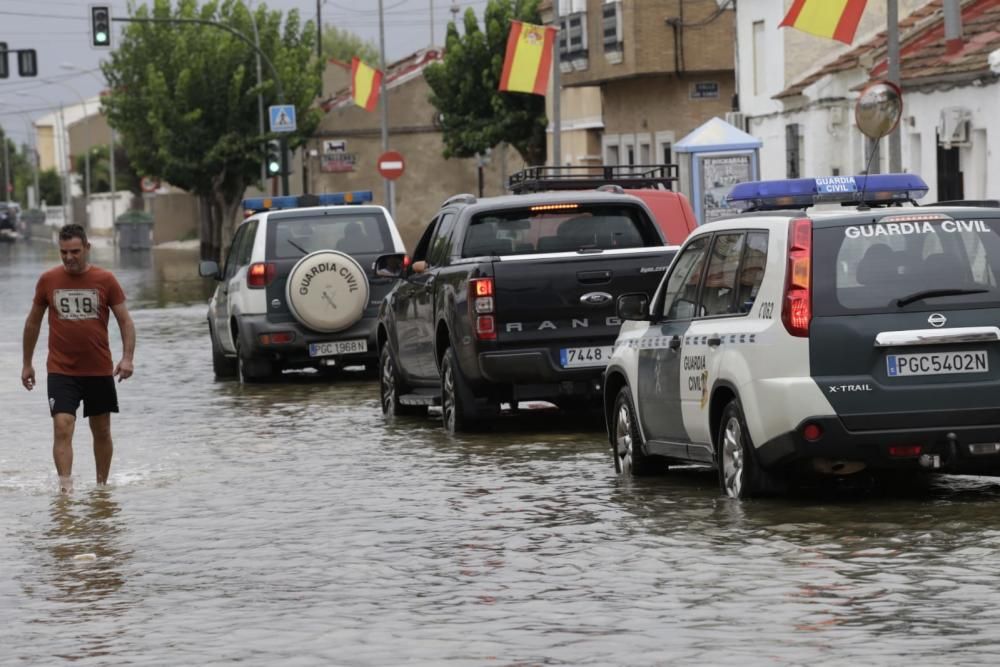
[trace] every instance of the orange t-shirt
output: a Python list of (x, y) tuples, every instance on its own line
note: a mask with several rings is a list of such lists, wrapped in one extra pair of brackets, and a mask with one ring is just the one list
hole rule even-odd
[(124, 292), (111, 272), (91, 265), (83, 274), (73, 275), (60, 266), (44, 273), (38, 281), (34, 301), (36, 305), (48, 307), (49, 337), (48, 372), (73, 376), (112, 376), (113, 366), (109, 342), (108, 325), (110, 308), (126, 301)]

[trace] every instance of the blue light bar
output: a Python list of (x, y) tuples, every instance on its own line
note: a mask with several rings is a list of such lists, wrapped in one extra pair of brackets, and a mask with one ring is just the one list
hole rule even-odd
[(328, 193), (316, 195), (296, 195), (273, 197), (260, 197), (244, 199), (242, 203), (244, 210), (254, 212), (305, 207), (356, 204), (370, 202), (374, 199), (372, 191), (353, 191), (351, 192)]
[(820, 203), (829, 202), (845, 204), (862, 203), (874, 205), (918, 200), (927, 194), (928, 186), (917, 174), (902, 173), (849, 176), (840, 176), (747, 182), (735, 185), (725, 199), (732, 207), (743, 210), (772, 210), (807, 207)]

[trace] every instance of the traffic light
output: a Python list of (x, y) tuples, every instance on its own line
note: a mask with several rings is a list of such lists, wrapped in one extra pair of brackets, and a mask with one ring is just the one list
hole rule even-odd
[(267, 147), (265, 159), (265, 163), (267, 175), (272, 177), (281, 175), (282, 167), (281, 142), (275, 138), (267, 142)]
[(92, 46), (102, 48), (111, 48), (111, 18), (110, 7), (107, 5), (93, 5), (91, 8), (91, 28)]

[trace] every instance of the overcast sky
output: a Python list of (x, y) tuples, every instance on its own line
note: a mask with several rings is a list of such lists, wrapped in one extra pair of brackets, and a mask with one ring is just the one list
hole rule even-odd
[[(0, 80), (0, 123), (17, 142), (25, 141), (31, 119), (45, 115), (51, 107), (78, 103), (79, 96), (90, 97), (100, 92), (103, 78), (97, 66), (108, 52), (90, 47), (89, 5), (94, 3), (88, 0), (0, 0), (0, 41), (6, 41), (9, 48), (33, 48), (37, 50), (39, 75), (37, 79), (17, 78), (16, 61), (11, 57), (11, 78)], [(443, 43), (446, 27), (452, 16), (450, 9), (457, 6), (463, 12), (471, 6), (481, 18), (487, 0), (383, 0), (387, 60), (391, 62), (430, 44), (432, 6), (434, 21), (434, 39), (439, 44)], [(377, 45), (379, 36), (378, 0), (322, 0), (322, 23), (350, 30)], [(317, 0), (269, 0), (264, 5), (284, 12), (297, 7), (303, 20), (316, 19)], [(111, 0), (112, 16), (127, 16), (128, 0)], [(261, 0), (247, 0), (253, 7), (262, 4)], [(119, 32), (124, 24), (115, 23), (115, 30)]]

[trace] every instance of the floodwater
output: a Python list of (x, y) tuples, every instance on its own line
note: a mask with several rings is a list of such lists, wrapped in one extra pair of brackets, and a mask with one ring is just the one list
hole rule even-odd
[[(0, 401), (5, 414), (0, 461), (0, 664), (157, 665), (175, 664), (338, 665), (609, 665), (998, 664), (1000, 657), (1000, 485), (992, 479), (945, 477), (925, 491), (899, 495), (848, 493), (742, 503), (720, 497), (713, 474), (691, 467), (637, 483), (617, 480), (601, 433), (544, 414), (509, 420), (489, 434), (450, 439), (431, 418), (383, 425), (375, 383), (362, 377), (333, 383), (300, 377), (278, 384), (247, 387), (212, 380), (203, 283), (142, 253), (119, 257), (110, 248), (95, 253), (95, 263), (115, 269), (129, 296), (139, 338), (135, 377), (119, 385), (122, 413), (114, 418), (115, 456), (108, 488), (95, 488), (89, 432), (82, 420), (77, 429), (74, 494), (57, 494), (44, 389), (44, 333), (35, 359), (41, 386), (31, 394), (20, 388), (20, 336), (36, 277), (59, 259), (49, 245), (0, 246)], [(116, 326), (112, 324), (113, 348), (121, 349)]]

